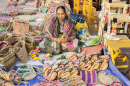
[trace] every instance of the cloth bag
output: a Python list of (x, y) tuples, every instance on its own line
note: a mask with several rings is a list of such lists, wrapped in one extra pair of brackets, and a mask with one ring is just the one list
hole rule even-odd
[(30, 80), (36, 77), (37, 74), (36, 74), (35, 70), (34, 70), (32, 65), (26, 64), (22, 64), (24, 65), (20, 65), (17, 70), (22, 78), (22, 80)]
[(28, 33), (29, 31), (29, 23), (23, 22), (17, 22), (19, 21), (13, 23), (13, 33)]
[(6, 47), (0, 51), (0, 63), (4, 65), (4, 67), (6, 70), (10, 70), (14, 68), (16, 63), (16, 59), (15, 54), (13, 48), (10, 47), (12, 46), (8, 46)]
[(21, 62), (26, 63), (27, 62), (29, 58), (25, 45), (25, 41), (21, 41), (19, 42), (14, 45), (14, 49), (17, 56), (20, 60)]

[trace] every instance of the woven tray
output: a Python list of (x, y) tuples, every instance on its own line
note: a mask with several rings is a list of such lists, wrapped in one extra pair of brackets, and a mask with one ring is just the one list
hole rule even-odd
[(22, 10), (18, 12), (20, 13), (18, 14), (25, 15), (31, 15), (36, 13), (36, 10)]

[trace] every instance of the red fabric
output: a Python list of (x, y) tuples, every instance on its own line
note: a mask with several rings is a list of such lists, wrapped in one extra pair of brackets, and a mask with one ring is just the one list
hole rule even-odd
[(50, 81), (37, 83), (32, 86), (63, 86), (62, 82), (59, 80), (55, 81)]
[(86, 52), (88, 54), (93, 55), (91, 54), (96, 54), (101, 53), (102, 47), (101, 45), (97, 45), (99, 46), (86, 47), (82, 48), (82, 52)]

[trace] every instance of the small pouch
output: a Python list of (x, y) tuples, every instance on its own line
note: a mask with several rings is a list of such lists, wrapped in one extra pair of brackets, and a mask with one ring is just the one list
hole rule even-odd
[(37, 74), (36, 73), (32, 65), (26, 64), (22, 64), (24, 65), (20, 65), (17, 70), (22, 78), (22, 80), (30, 80), (36, 77)]

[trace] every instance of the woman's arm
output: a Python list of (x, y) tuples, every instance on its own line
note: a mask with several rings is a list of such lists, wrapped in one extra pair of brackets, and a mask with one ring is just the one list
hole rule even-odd
[(53, 41), (60, 43), (61, 43), (61, 39), (59, 38), (54, 38), (53, 36), (49, 35), (49, 38)]
[(61, 38), (61, 41), (64, 42), (68, 42), (76, 38), (76, 35), (73, 35), (73, 36), (66, 38)]

